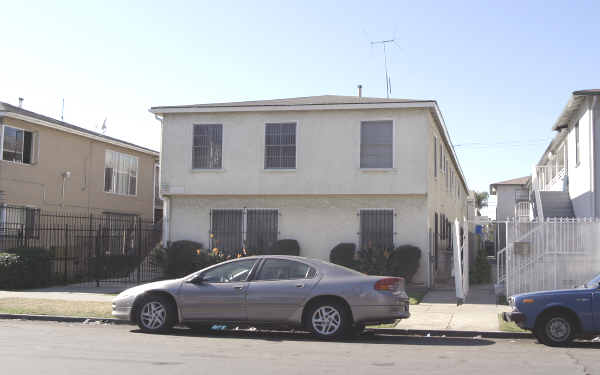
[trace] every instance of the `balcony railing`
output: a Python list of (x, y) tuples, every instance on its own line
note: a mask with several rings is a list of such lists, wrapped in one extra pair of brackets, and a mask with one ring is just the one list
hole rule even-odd
[(562, 190), (562, 187), (558, 188), (557, 184), (563, 181), (564, 177), (567, 175), (567, 171), (564, 165), (558, 164), (549, 165), (536, 166), (536, 175), (532, 179), (532, 185), (534, 190), (542, 191), (557, 190)]
[(515, 200), (516, 202), (529, 201), (529, 190), (525, 189), (515, 190)]

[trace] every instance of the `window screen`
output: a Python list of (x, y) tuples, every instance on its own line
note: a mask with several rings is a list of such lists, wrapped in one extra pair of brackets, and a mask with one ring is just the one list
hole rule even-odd
[(392, 121), (370, 121), (361, 123), (361, 135), (360, 168), (393, 168), (393, 125)]
[(393, 238), (394, 232), (393, 227), (394, 217), (394, 213), (392, 209), (368, 209), (360, 211), (360, 243), (361, 249), (376, 248), (393, 249)]

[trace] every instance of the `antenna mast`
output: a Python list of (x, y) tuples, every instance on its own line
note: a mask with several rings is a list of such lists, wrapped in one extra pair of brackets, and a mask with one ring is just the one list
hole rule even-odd
[(380, 44), (383, 46), (384, 58), (385, 77), (386, 83), (386, 95), (388, 99), (390, 97), (391, 89), (391, 82), (390, 78), (388, 74), (387, 63), (387, 55), (386, 44), (395, 42), (395, 39), (391, 39), (389, 40), (371, 41), (371, 45), (375, 45)]

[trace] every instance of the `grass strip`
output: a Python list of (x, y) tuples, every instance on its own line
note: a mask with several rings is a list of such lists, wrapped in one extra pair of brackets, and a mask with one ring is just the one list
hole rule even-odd
[(83, 317), (110, 318), (112, 309), (110, 302), (87, 301), (71, 301), (48, 299), (16, 298), (0, 298), (0, 313), (11, 314), (23, 314), (46, 315), (60, 316)]

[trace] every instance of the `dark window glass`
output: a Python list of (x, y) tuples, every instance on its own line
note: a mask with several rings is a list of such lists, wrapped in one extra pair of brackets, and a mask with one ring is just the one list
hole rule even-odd
[(202, 275), (206, 282), (211, 283), (219, 283), (242, 282), (247, 280), (257, 260), (251, 260), (241, 260), (228, 263), (211, 269), (203, 273)]
[(360, 210), (360, 243), (361, 249), (376, 248), (393, 249), (393, 238), (394, 232), (393, 228), (394, 214), (392, 209), (375, 209), (371, 210)]
[(267, 259), (261, 268), (259, 273), (256, 278), (256, 280), (282, 280), (305, 279), (313, 277), (317, 273), (312, 267), (300, 262), (282, 259)]
[(361, 123), (361, 138), (360, 161), (360, 168), (393, 168), (393, 125), (392, 121), (371, 121)]

